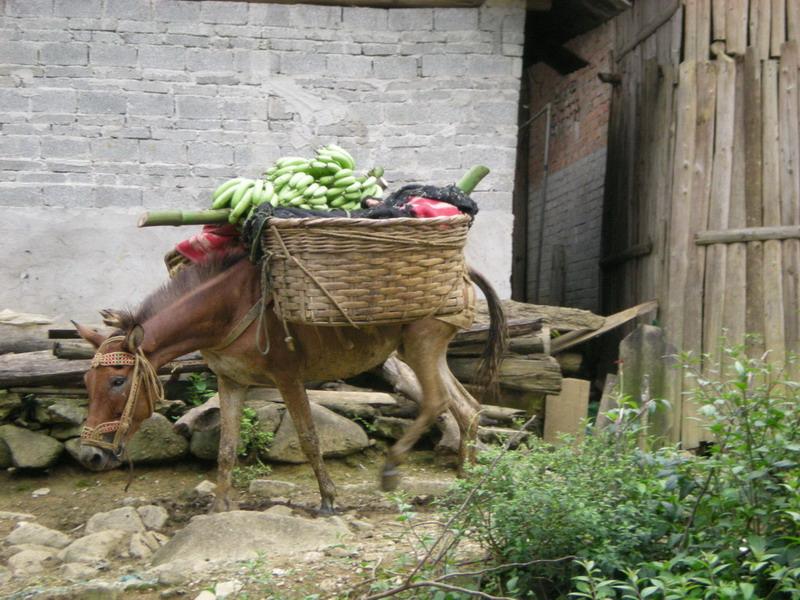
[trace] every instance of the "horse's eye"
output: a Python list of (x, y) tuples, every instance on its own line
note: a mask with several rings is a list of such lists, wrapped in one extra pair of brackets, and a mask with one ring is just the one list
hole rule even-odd
[(110, 383), (112, 387), (119, 387), (125, 384), (127, 378), (123, 377), (114, 377), (110, 379)]

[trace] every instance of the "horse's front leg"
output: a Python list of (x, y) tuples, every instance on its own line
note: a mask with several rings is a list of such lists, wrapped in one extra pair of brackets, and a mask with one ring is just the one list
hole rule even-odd
[(312, 467), (317, 478), (321, 499), (320, 512), (328, 514), (334, 511), (335, 486), (326, 469), (323, 458), (306, 391), (302, 381), (296, 380), (278, 382), (277, 385), (294, 424), (302, 450)]
[(236, 503), (231, 499), (232, 489), (232, 472), (237, 459), (242, 411), (247, 388), (227, 378), (219, 377), (220, 412), (221, 420), (221, 431), (218, 458), (218, 477), (215, 501), (212, 507), (212, 512), (221, 512), (236, 509)]

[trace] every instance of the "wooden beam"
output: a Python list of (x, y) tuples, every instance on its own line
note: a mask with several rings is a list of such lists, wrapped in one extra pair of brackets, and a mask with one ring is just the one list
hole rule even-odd
[(641, 43), (648, 38), (662, 26), (670, 20), (681, 5), (681, 0), (667, 0), (661, 10), (651, 21), (644, 25), (640, 31), (630, 40), (616, 52), (615, 59), (618, 63), (626, 55)]
[(651, 300), (625, 310), (607, 317), (603, 326), (595, 330), (589, 331), (575, 331), (567, 333), (552, 340), (551, 345), (551, 352), (555, 354), (614, 329), (638, 317), (654, 311), (658, 308), (658, 304), (656, 300)]
[(710, 230), (697, 233), (695, 237), (695, 243), (698, 245), (727, 244), (735, 243), (774, 240), (800, 239), (800, 226), (794, 225), (789, 226), (772, 226), (743, 228), (739, 229), (717, 230)]
[(609, 268), (626, 262), (638, 258), (646, 256), (652, 253), (653, 243), (649, 238), (647, 241), (630, 247), (618, 253), (605, 257), (600, 260), (600, 266), (604, 268)]

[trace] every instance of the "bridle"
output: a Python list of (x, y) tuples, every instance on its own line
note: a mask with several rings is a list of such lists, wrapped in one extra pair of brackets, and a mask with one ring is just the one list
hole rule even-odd
[[(94, 446), (109, 450), (119, 457), (122, 452), (124, 438), (130, 428), (134, 411), (141, 391), (146, 391), (149, 399), (149, 416), (153, 415), (156, 400), (163, 400), (164, 394), (163, 386), (152, 363), (148, 360), (140, 347), (133, 353), (119, 351), (103, 352), (110, 343), (125, 341), (126, 336), (112, 336), (105, 340), (98, 349), (91, 362), (91, 369), (107, 366), (133, 366), (131, 385), (122, 414), (118, 420), (101, 423), (94, 427), (84, 426), (81, 432), (81, 444)], [(104, 436), (114, 431), (114, 436), (111, 442), (105, 441)]]

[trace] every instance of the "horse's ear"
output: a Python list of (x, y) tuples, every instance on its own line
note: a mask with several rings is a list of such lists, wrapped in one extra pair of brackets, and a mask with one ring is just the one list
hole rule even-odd
[(72, 321), (71, 321), (82, 338), (91, 344), (97, 349), (105, 340), (106, 336), (95, 330)]
[(144, 337), (144, 330), (141, 325), (138, 324), (133, 326), (127, 334), (123, 345), (131, 354), (135, 354), (142, 342)]
[(123, 327), (123, 322), (121, 317), (117, 311), (110, 309), (104, 309), (99, 311), (105, 325), (119, 329)]

